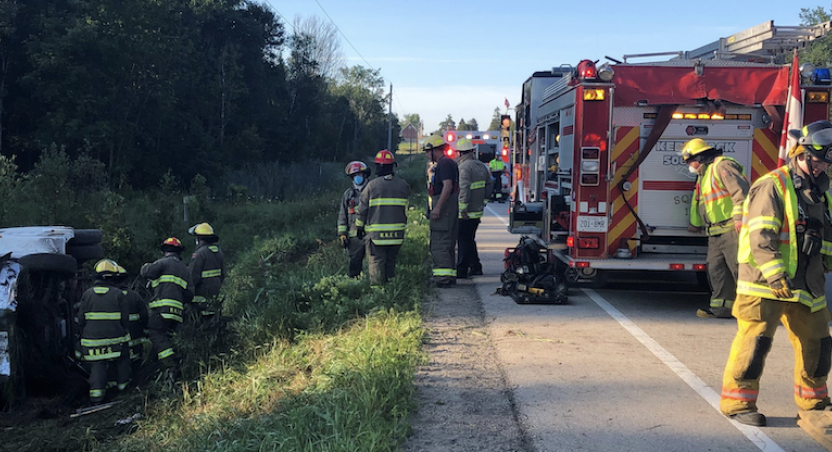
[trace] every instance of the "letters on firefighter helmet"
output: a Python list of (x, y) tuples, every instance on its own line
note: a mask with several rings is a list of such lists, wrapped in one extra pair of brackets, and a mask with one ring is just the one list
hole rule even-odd
[(201, 223), (191, 227), (188, 232), (192, 235), (201, 236), (215, 236), (214, 231), (212, 227), (207, 223)]
[(369, 172), (368, 166), (364, 163), (360, 161), (352, 161), (346, 166), (345, 171), (346, 175), (350, 176), (350, 177), (356, 174), (364, 172)]
[(456, 150), (461, 153), (471, 151), (475, 149), (473, 142), (469, 139), (465, 138), (460, 138), (456, 143)]
[(113, 276), (119, 273), (119, 265), (114, 261), (110, 259), (103, 259), (96, 263), (94, 269), (96, 274), (101, 277)]
[(435, 149), (439, 149), (446, 145), (446, 143), (443, 137), (439, 135), (432, 135), (425, 139), (423, 146), (423, 150), (426, 152), (429, 152)]
[(684, 146), (681, 153), (683, 159), (685, 163), (689, 163), (693, 159), (698, 156), (702, 155), (708, 151), (714, 150), (714, 148), (707, 144), (703, 139), (699, 138), (695, 138), (688, 141)]
[(378, 152), (375, 157), (374, 162), (377, 164), (390, 165), (395, 163), (394, 155), (390, 151), (385, 149)]
[[(789, 135), (796, 139), (799, 147), (802, 147), (818, 159), (826, 163), (832, 163), (832, 123), (824, 120), (820, 120), (807, 125), (800, 129), (793, 129), (789, 131)], [(801, 152), (795, 152), (794, 155), (798, 155)]]
[(167, 239), (162, 243), (160, 248), (164, 252), (172, 251), (173, 252), (181, 252), (184, 248), (184, 247), (179, 239), (175, 237), (172, 237)]

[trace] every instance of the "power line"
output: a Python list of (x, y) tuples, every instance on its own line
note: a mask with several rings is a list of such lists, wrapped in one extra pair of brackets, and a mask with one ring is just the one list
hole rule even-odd
[(318, 0), (315, 1), (336, 29), (359, 56), (371, 69), (375, 69), (361, 54), (357, 49), (350, 41), (337, 25), (320, 3)]

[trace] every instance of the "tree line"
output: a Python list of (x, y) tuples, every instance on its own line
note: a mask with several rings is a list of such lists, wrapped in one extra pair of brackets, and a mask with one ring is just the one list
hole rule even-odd
[[(215, 186), (230, 172), (266, 162), (342, 161), (370, 154), (387, 146), (386, 85), (378, 69), (339, 66), (333, 55), (334, 36), (320, 33), (320, 22), (304, 28), (298, 20), (290, 33), (279, 16), (266, 5), (247, 0), (0, 0), (0, 154), (14, 157), (22, 170), (33, 168), (42, 153), (55, 143), (73, 157), (84, 156), (102, 161), (110, 186), (126, 184), (139, 188), (153, 186), (168, 171), (179, 180), (189, 181), (199, 173)], [(394, 136), (398, 136), (398, 123), (394, 120)]]

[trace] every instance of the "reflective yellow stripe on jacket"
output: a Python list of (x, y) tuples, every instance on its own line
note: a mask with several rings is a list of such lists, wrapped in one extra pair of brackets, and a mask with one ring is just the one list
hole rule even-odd
[(742, 212), (742, 206), (733, 204), (731, 194), (716, 173), (718, 164), (724, 160), (729, 160), (740, 166), (733, 158), (719, 156), (706, 168), (705, 174), (699, 177), (695, 195), (691, 202), (690, 217), (692, 226), (704, 226), (706, 222), (700, 217), (699, 208), (700, 204), (704, 204), (708, 221), (711, 225), (706, 233), (711, 236), (723, 234), (734, 228), (733, 221), (733, 216)]
[(187, 289), (187, 282), (182, 278), (176, 276), (170, 275), (163, 275), (157, 279), (152, 281), (152, 287), (155, 288), (162, 283), (172, 283), (177, 285), (183, 288), (183, 289)]

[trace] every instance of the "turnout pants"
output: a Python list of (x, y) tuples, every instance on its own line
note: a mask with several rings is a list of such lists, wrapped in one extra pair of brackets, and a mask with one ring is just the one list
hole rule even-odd
[(367, 253), (369, 256), (369, 277), (371, 286), (376, 286), (384, 284), (390, 279), (395, 276), (395, 269), (397, 257), (402, 245), (393, 245), (379, 246), (374, 244), (371, 240), (367, 240)]
[(153, 345), (153, 353), (161, 364), (166, 367), (174, 366), (176, 358), (172, 340), (174, 334), (179, 327), (180, 323), (175, 320), (167, 319), (163, 318), (157, 309), (150, 309), (148, 325), (149, 333), (149, 337)]
[(442, 284), (456, 282), (456, 268), (455, 247), (458, 237), (458, 231), (459, 225), (458, 220), (459, 210), (457, 200), (453, 195), (447, 202), (438, 220), (430, 220), (430, 250), (433, 260), (433, 277), (435, 282)]
[(502, 192), (502, 179), (501, 179), (503, 172), (499, 171), (497, 172), (491, 172), (493, 179), (494, 177), (493, 185), (493, 189), (491, 194), (491, 198), (495, 200), (501, 200), (503, 195)]
[(481, 219), (460, 219), (458, 229), (458, 250), (457, 273), (457, 277), (462, 278), (467, 277), (470, 272), (476, 270), (481, 270), (482, 266), (479, 260), (475, 239), (477, 229), (480, 223)]
[(732, 228), (730, 231), (720, 235), (709, 237), (707, 258), (708, 272), (711, 289), (710, 309), (712, 313), (718, 317), (730, 317), (733, 304), (736, 297), (736, 290), (738, 274), (738, 263), (737, 259), (738, 249), (738, 233)]
[(827, 386), (827, 380), (832, 352), (832, 339), (829, 334), (830, 313), (826, 307), (814, 313), (805, 305), (797, 302), (786, 302), (743, 295), (738, 295), (732, 311), (737, 320), (738, 328), (724, 373), (720, 407), (723, 414), (729, 415), (747, 412), (756, 412), (760, 377), (778, 324), (782, 321), (788, 333), (795, 355), (794, 378), (794, 399), (800, 410), (822, 409), (830, 403)]
[[(117, 386), (120, 391), (125, 389), (130, 382), (131, 370), (131, 363), (129, 354), (129, 350), (126, 346), (122, 346), (122, 354), (117, 358), (98, 361), (89, 361), (89, 367), (90, 371), (89, 380), (90, 389), (89, 394), (91, 403), (100, 403), (104, 401), (108, 387)], [(111, 374), (115, 379), (112, 385), (109, 383)]]
[(367, 247), (365, 245), (364, 240), (361, 240), (355, 237), (350, 237), (348, 245), (349, 263), (348, 276), (352, 278), (359, 276), (363, 269), (363, 262), (366, 252)]

